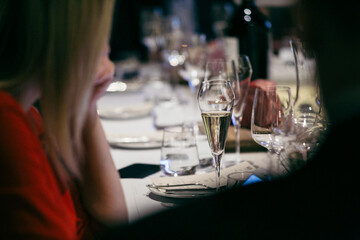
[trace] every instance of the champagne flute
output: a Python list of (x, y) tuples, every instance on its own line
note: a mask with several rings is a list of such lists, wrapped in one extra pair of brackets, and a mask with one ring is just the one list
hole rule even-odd
[(247, 96), (249, 88), (251, 76), (253, 71), (249, 57), (241, 54), (235, 59), (231, 59), (230, 64), (230, 69), (229, 74), (232, 87), (235, 95), (235, 99), (234, 104), (232, 116), (232, 121), (235, 127), (235, 138), (236, 142), (235, 149), (236, 156), (235, 163), (239, 163), (241, 161), (240, 156), (240, 131), (242, 118), (245, 104), (245, 100)]
[(222, 157), (224, 152), (228, 128), (230, 124), (234, 100), (234, 94), (229, 81), (225, 79), (210, 79), (203, 82), (199, 90), (198, 97), (198, 101), (208, 140), (209, 145), (211, 149), (216, 171), (216, 188), (219, 192), (220, 184), (220, 170)]

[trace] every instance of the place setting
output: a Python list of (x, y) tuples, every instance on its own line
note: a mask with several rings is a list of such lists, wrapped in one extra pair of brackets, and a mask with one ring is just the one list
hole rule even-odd
[[(229, 166), (224, 166), (222, 161), (225, 149), (226, 141), (233, 111), (234, 103), (240, 104), (238, 98), (247, 91), (240, 91), (241, 85), (229, 81), (228, 74), (229, 69), (226, 64), (225, 60), (219, 59), (206, 62), (206, 76), (199, 89), (197, 97), (203, 123), (202, 125), (206, 136), (208, 152), (212, 159), (207, 167), (208, 171), (201, 171), (199, 164), (199, 146), (196, 139), (200, 129), (198, 124), (187, 126), (185, 124), (176, 128), (165, 128), (161, 150), (161, 156), (160, 165), (164, 176), (158, 177), (150, 177), (152, 183), (147, 185), (148, 189), (152, 193), (148, 196), (154, 195), (169, 198), (194, 198), (208, 196), (230, 188), (241, 186), (242, 184), (228, 183), (229, 179), (234, 179), (237, 173), (238, 180), (244, 183), (250, 178), (249, 182), (256, 182), (266, 180), (265, 170), (256, 172), (257, 167), (247, 161), (239, 161)], [(235, 96), (233, 89), (236, 86), (240, 89)], [(233, 70), (235, 75), (238, 76), (233, 61)], [(237, 112), (241, 111), (242, 105), (237, 108)], [(250, 81), (249, 76), (247, 80)]]

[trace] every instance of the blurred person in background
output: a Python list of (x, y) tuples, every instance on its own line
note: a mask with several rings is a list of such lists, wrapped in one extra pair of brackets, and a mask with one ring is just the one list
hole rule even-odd
[(357, 136), (360, 135), (360, 80), (359, 75), (360, 57), (360, 39), (358, 9), (348, 2), (313, 0), (300, 0), (298, 4), (300, 29), (299, 36), (316, 56), (318, 79), (322, 98), (321, 101), (326, 111), (329, 125), (326, 135), (317, 152), (303, 168), (284, 178), (269, 182), (262, 182), (200, 199), (195, 200), (187, 205), (182, 206), (154, 215), (123, 228), (118, 228), (108, 236), (114, 240), (117, 236), (134, 238), (151, 238), (193, 239), (198, 237), (213, 239), (229, 239), (235, 237), (239, 239), (359, 239), (360, 216), (360, 183), (359, 172), (360, 166)]
[[(114, 66), (108, 57), (108, 42), (114, 2), (110, 0), (40, 0), (36, 1), (28, 0), (15, 1), (7, 0), (0, 0), (0, 196), (0, 238), (19, 239), (27, 238), (38, 239), (90, 239), (97, 236), (109, 225), (127, 223), (127, 213), (122, 189), (96, 109), (96, 102), (103, 93), (113, 78)], [(40, 102), (41, 114), (32, 106), (36, 101)]]

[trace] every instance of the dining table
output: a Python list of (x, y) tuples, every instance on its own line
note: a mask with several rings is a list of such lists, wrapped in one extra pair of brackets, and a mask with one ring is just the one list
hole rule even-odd
[[(137, 64), (133, 75), (128, 79), (121, 79), (124, 74), (124, 64), (116, 66), (117, 75), (105, 94), (98, 102), (97, 107), (108, 142), (109, 141), (111, 154), (116, 168), (121, 172), (127, 169), (132, 169), (139, 172), (133, 176), (125, 174), (119, 174), (119, 180), (123, 188), (130, 223), (167, 209), (175, 207), (191, 200), (191, 198), (184, 199), (180, 197), (169, 197), (155, 193), (147, 186), (153, 183), (155, 179), (175, 179), (180, 177), (165, 177), (160, 169), (161, 147), (163, 128), (169, 125), (177, 125), (181, 123), (192, 122), (201, 123), (201, 115), (197, 105), (195, 95), (186, 84), (179, 84), (175, 87), (170, 85), (164, 76), (161, 64), (147, 64)], [(252, 140), (249, 129), (242, 129), (242, 136), (246, 136), (242, 141), (241, 159), (243, 164), (249, 164), (256, 169), (255, 174), (265, 181), (267, 171), (272, 162), (268, 152), (263, 149)], [(205, 174), (211, 174), (215, 177), (215, 171), (211, 166), (204, 169), (200, 168), (195, 172), (195, 177)], [(235, 159), (235, 153), (227, 147), (223, 159), (223, 163)], [(152, 172), (141, 176), (142, 166), (148, 167), (155, 166)], [(166, 107), (163, 102), (171, 102), (174, 95), (177, 100), (175, 104)], [(233, 133), (234, 129), (230, 127), (228, 135)], [(280, 175), (284, 173), (284, 169), (278, 169)], [(231, 144), (229, 138), (227, 145)]]

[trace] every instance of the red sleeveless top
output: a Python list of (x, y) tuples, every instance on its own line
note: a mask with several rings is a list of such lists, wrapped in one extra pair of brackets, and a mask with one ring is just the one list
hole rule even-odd
[(40, 141), (39, 137), (42, 131), (41, 126), (41, 116), (33, 106), (28, 113), (25, 113), (21, 106), (7, 93), (0, 91), (0, 236), (11, 239), (16, 239), (29, 237), (36, 239), (78, 239), (85, 238), (88, 222), (77, 195), (72, 197), (69, 189), (64, 190), (59, 183), (55, 175)]

